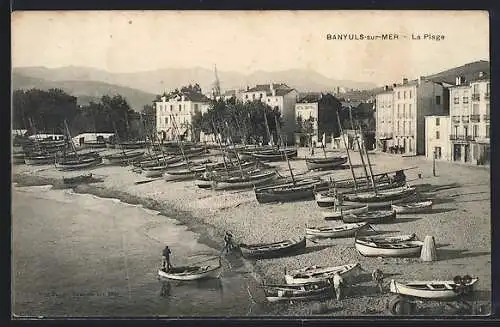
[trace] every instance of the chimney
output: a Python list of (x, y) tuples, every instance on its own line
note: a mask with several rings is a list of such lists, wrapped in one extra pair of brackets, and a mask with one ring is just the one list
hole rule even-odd
[(402, 80), (404, 85), (408, 84), (408, 79), (407, 78), (403, 78), (403, 80)]
[(166, 102), (166, 96), (162, 96), (161, 98), (161, 102)]

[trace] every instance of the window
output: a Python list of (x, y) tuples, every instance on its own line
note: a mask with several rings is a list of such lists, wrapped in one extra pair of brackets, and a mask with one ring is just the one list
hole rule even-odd
[(271, 99), (269, 98), (268, 97), (267, 102), (270, 102)]
[(479, 84), (474, 84), (473, 87), (473, 93), (477, 94), (478, 92), (479, 94)]
[(409, 111), (408, 109), (409, 113), (409, 118), (412, 118), (412, 104), (409, 104)]
[(165, 124), (168, 124), (168, 117), (165, 117)]
[(436, 131), (436, 139), (440, 139), (440, 132), (438, 131)]
[(199, 105), (195, 103), (194, 105), (194, 109), (196, 113), (199, 109)]
[(255, 100), (255, 94), (252, 94), (252, 99)]
[(406, 118), (406, 104), (403, 104), (403, 118)]
[(397, 111), (397, 118), (400, 118), (400, 104), (398, 104)]
[(245, 96), (245, 99), (248, 99), (249, 98), (247, 93)]
[(459, 104), (460, 103), (459, 98), (460, 97), (454, 97), (454, 104)]
[(463, 98), (463, 102), (464, 104), (468, 104), (469, 100), (469, 98), (464, 96)]
[(406, 121), (403, 121), (403, 135), (406, 135)]
[(400, 131), (400, 123), (401, 122), (397, 121), (397, 132), (399, 135)]
[(464, 134), (466, 138), (468, 135), (468, 127), (466, 126), (464, 126)]
[(401, 95), (399, 90), (398, 93), (398, 99), (401, 99)]
[(412, 96), (412, 92), (410, 89), (409, 91), (409, 98), (410, 100)]
[(180, 103), (178, 106), (178, 111), (181, 112), (182, 108)]
[(441, 159), (441, 147), (435, 147), (434, 150), (434, 154), (436, 159)]
[(490, 125), (486, 125), (486, 129), (485, 134), (486, 138), (490, 138)]
[(170, 111), (173, 111), (173, 105), (170, 105)]
[(435, 124), (436, 126), (440, 126), (440, 118), (436, 118)]
[(477, 125), (473, 125), (473, 137), (478, 137), (479, 126)]
[(406, 95), (407, 93), (405, 90), (403, 94), (403, 99), (406, 99)]
[(436, 105), (440, 105), (441, 103), (441, 96), (436, 96)]

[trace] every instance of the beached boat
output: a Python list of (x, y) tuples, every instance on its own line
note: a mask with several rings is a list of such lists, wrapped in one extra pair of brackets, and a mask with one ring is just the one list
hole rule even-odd
[(404, 234), (392, 236), (379, 235), (373, 236), (357, 236), (356, 239), (359, 240), (366, 242), (377, 243), (396, 243), (417, 240), (415, 232), (411, 234)]
[(103, 157), (108, 160), (110, 164), (127, 164), (132, 161), (136, 159), (140, 158), (144, 155), (144, 151), (131, 151), (123, 153), (122, 152), (105, 156)]
[(94, 180), (92, 173), (91, 173), (87, 175), (81, 175), (67, 178), (63, 177), (63, 183), (69, 185), (79, 184), (86, 183), (90, 182)]
[(356, 202), (362, 202), (366, 203), (371, 202), (376, 202), (389, 201), (404, 198), (408, 196), (416, 193), (416, 189), (413, 187), (406, 186), (390, 189), (382, 190), (375, 192), (372, 191), (354, 194), (342, 194), (343, 199), (347, 201)]
[(167, 170), (168, 166), (166, 165), (159, 165), (157, 166), (142, 168), (141, 173), (143, 173), (145, 177), (151, 178), (155, 178), (163, 176), (164, 172)]
[(161, 277), (174, 280), (187, 281), (197, 280), (209, 278), (219, 278), (222, 271), (222, 266), (220, 258), (219, 259), (218, 264), (207, 265), (203, 266), (193, 266), (173, 267), (167, 271), (161, 268), (158, 272), (158, 275)]
[(255, 188), (254, 190), (256, 198), (259, 203), (286, 202), (298, 201), (303, 200), (310, 200), (314, 199), (314, 192), (316, 188), (317, 180), (301, 180), (295, 182), (276, 185), (267, 186)]
[(94, 167), (102, 163), (102, 158), (97, 155), (84, 155), (78, 158), (65, 159), (55, 162), (56, 169), (61, 170), (59, 171), (76, 170), (85, 169), (89, 168)]
[(355, 223), (366, 222), (370, 224), (381, 224), (393, 222), (396, 218), (396, 212), (391, 210), (378, 210), (374, 211), (368, 211), (363, 213), (343, 215), (342, 219), (344, 223)]
[(343, 156), (334, 156), (336, 157), (320, 158), (306, 158), (306, 165), (308, 170), (329, 170), (337, 168), (347, 162), (348, 158)]
[(190, 157), (196, 156), (209, 153), (209, 151), (206, 147), (202, 147), (188, 148), (182, 150), (179, 148), (164, 147), (164, 153), (168, 155), (182, 155)]
[(355, 239), (355, 247), (360, 254), (364, 256), (371, 257), (405, 257), (418, 256), (420, 253), (424, 242), (418, 241), (412, 241), (379, 243), (371, 242), (367, 242), (360, 239)]
[(254, 187), (260, 185), (270, 182), (275, 179), (277, 175), (275, 171), (260, 172), (249, 174), (229, 176), (226, 178), (219, 178), (212, 181), (211, 187), (216, 190), (234, 189), (238, 189)]
[(356, 232), (368, 225), (365, 221), (360, 223), (344, 224), (337, 226), (328, 226), (310, 227), (306, 227), (306, 235), (311, 236), (317, 238), (334, 238), (351, 237), (355, 236)]
[(291, 285), (262, 285), (266, 299), (270, 302), (308, 300), (331, 298), (334, 294), (333, 288), (330, 283), (325, 282), (321, 283), (314, 283)]
[(321, 267), (323, 266), (311, 266), (295, 270), (285, 272), (285, 280), (287, 284), (300, 284), (324, 281), (328, 279), (333, 277), (336, 272), (345, 279), (352, 281), (361, 271), (361, 267), (359, 263), (355, 263), (353, 264), (347, 264), (339, 266)]
[(291, 239), (278, 242), (248, 245), (241, 243), (239, 247), (244, 258), (255, 259), (263, 259), (284, 256), (289, 254), (298, 252), (306, 248), (306, 237)]
[(297, 149), (287, 149), (283, 150), (278, 150), (264, 151), (256, 152), (252, 153), (252, 157), (259, 160), (264, 161), (282, 161), (286, 160), (286, 157), (291, 158), (297, 157)]
[(41, 165), (54, 164), (56, 159), (55, 154), (54, 155), (50, 155), (46, 154), (48, 155), (25, 155), (24, 160), (26, 165)]
[[(376, 185), (387, 183), (391, 184), (396, 183), (402, 183), (400, 182), (406, 183), (406, 175), (404, 174), (404, 170), (400, 170), (396, 171), (388, 172), (376, 174), (373, 175), (374, 181)], [(350, 189), (354, 190), (354, 181), (351, 179), (344, 179), (346, 180), (335, 181), (335, 186), (340, 189), (341, 188)], [(356, 182), (358, 188), (363, 187), (371, 187), (371, 182), (365, 178), (361, 178), (357, 177)]]
[(470, 277), (465, 279), (465, 283), (456, 284), (456, 281), (422, 281), (402, 282), (398, 282), (394, 280), (391, 280), (390, 285), (390, 291), (397, 294), (424, 299), (431, 299), (440, 300), (456, 298), (460, 293), (456, 289), (462, 286), (469, 290), (466, 291), (472, 291), (479, 279)]
[(417, 202), (413, 203), (408, 203), (397, 205), (393, 205), (391, 206), (394, 211), (399, 214), (414, 213), (419, 213), (424, 212), (432, 208), (432, 201), (428, 200), (430, 201)]
[(144, 141), (122, 141), (124, 142), (115, 143), (115, 148), (123, 149), (127, 150), (128, 149), (140, 149), (146, 147), (146, 142)]
[(322, 215), (325, 220), (337, 220), (341, 219), (345, 215), (355, 214), (354, 215), (368, 212), (368, 206), (366, 205), (357, 205), (355, 206), (342, 206), (332, 207), (332, 209), (322, 211)]
[[(409, 194), (411, 195), (397, 199), (384, 201), (374, 202), (365, 202), (351, 201), (347, 201), (343, 200), (341, 205), (344, 206), (365, 205), (369, 206), (368, 207), (368, 210), (374, 210), (386, 208), (390, 208), (394, 204), (405, 203), (410, 202), (415, 200), (416, 196), (416, 194)], [(337, 204), (341, 204), (338, 201)]]

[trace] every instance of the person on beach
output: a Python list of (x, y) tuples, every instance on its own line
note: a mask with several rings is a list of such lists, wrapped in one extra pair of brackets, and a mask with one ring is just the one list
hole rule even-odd
[(338, 300), (340, 300), (342, 298), (344, 285), (344, 280), (340, 275), (338, 272), (336, 272), (333, 277), (333, 284), (335, 292), (336, 298)]
[(227, 231), (224, 236), (224, 246), (221, 252), (222, 253), (227, 252), (225, 253), (229, 253), (232, 248), (232, 241), (233, 235), (229, 232)]
[(166, 245), (162, 253), (162, 269), (166, 271), (166, 272), (170, 271), (170, 270), (172, 267), (170, 260), (170, 256), (171, 252), (170, 248), (167, 246)]
[(372, 279), (375, 283), (376, 282), (378, 288), (381, 294), (382, 292), (383, 294), (383, 281), (384, 277), (383, 272), (379, 269), (375, 269), (372, 273)]

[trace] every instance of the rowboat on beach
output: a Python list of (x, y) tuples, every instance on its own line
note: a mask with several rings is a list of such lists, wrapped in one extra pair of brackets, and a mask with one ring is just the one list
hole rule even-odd
[(47, 154), (48, 155), (25, 155), (24, 160), (26, 165), (41, 165), (54, 164), (56, 159), (55, 155), (51, 155)]
[(329, 209), (322, 211), (322, 215), (325, 220), (336, 220), (343, 219), (341, 218), (345, 215), (355, 214), (354, 215), (368, 212), (368, 205), (356, 205), (354, 206), (342, 206), (332, 207), (332, 209), (328, 210)]
[[(373, 177), (376, 186), (383, 184), (406, 183), (406, 175), (404, 174), (404, 170), (393, 171), (389, 172), (374, 174)], [(353, 179), (345, 179), (347, 180), (334, 181), (335, 188), (342, 189), (340, 188), (354, 190), (355, 185)], [(368, 188), (371, 187), (370, 183), (367, 179), (363, 178), (356, 177), (356, 183), (359, 189), (364, 187)]]
[(292, 285), (262, 285), (266, 299), (270, 302), (288, 301), (297, 300), (305, 300), (322, 299), (332, 297), (334, 293), (332, 284), (325, 282), (319, 283), (312, 283)]
[(282, 149), (278, 150), (274, 150), (258, 152), (255, 152), (251, 154), (253, 158), (263, 161), (282, 161), (286, 160), (286, 156), (289, 158), (297, 157), (297, 149), (288, 149), (280, 150)]
[(377, 236), (357, 236), (356, 239), (359, 240), (366, 242), (375, 243), (397, 243), (415, 240), (417, 239), (415, 232), (411, 234), (404, 234), (393, 236), (375, 235)]
[(300, 180), (295, 182), (259, 187), (255, 188), (254, 191), (256, 198), (259, 203), (284, 202), (288, 202), (304, 200), (310, 200), (314, 199), (314, 191), (318, 182), (318, 180), (309, 179), (311, 180)]
[(163, 269), (158, 269), (158, 275), (161, 277), (174, 280), (187, 281), (197, 280), (209, 278), (219, 278), (222, 271), (222, 265), (220, 257), (217, 265), (214, 264), (202, 266), (187, 266), (173, 267), (169, 270)]
[(459, 276), (459, 281), (455, 280), (454, 281), (448, 280), (438, 281), (440, 280), (429, 281), (398, 282), (394, 280), (391, 280), (390, 285), (390, 292), (401, 295), (424, 299), (433, 299), (438, 300), (453, 299), (460, 295), (458, 288), (463, 287), (465, 288), (465, 292), (472, 291), (479, 279), (467, 276), (462, 280)]
[(102, 163), (103, 159), (99, 156), (89, 155), (91, 156), (83, 156), (78, 158), (67, 160), (56, 161), (55, 165), (57, 169), (61, 171), (86, 169), (89, 168), (94, 167)]
[(243, 257), (250, 259), (263, 259), (279, 257), (283, 256), (301, 251), (306, 248), (306, 237), (301, 237), (303, 238), (298, 238), (286, 240), (278, 242), (257, 244), (249, 245), (243, 243), (239, 244), (239, 248)]
[(406, 186), (402, 187), (388, 189), (384, 190), (379, 190), (376, 192), (371, 191), (362, 193), (352, 194), (342, 194), (343, 199), (353, 202), (363, 202), (363, 203), (388, 201), (400, 199), (416, 193), (416, 189), (413, 187)]
[(379, 209), (390, 208), (394, 204), (407, 203), (413, 201), (415, 201), (416, 195), (417, 194), (410, 194), (408, 196), (396, 199), (384, 201), (372, 202), (352, 201), (348, 201), (342, 200), (341, 202), (337, 202), (337, 204), (341, 204), (343, 206), (366, 205), (368, 206), (368, 210), (375, 210)]
[(337, 226), (306, 227), (306, 235), (311, 236), (317, 238), (333, 238), (352, 237), (360, 230), (368, 225), (365, 221), (360, 223), (344, 224)]
[(94, 180), (92, 173), (85, 175), (81, 175), (73, 177), (67, 177), (69, 178), (63, 177), (63, 183), (68, 185), (72, 185), (77, 184), (86, 183), (90, 182)]
[(418, 241), (407, 241), (394, 243), (394, 242), (379, 243), (371, 242), (364, 241), (360, 239), (355, 239), (355, 247), (358, 252), (362, 255), (368, 257), (407, 257), (416, 256), (420, 254), (424, 242)]
[(348, 264), (337, 266), (324, 267), (320, 266), (311, 266), (295, 270), (285, 272), (285, 280), (287, 284), (302, 284), (307, 283), (324, 281), (329, 279), (333, 277), (335, 273), (339, 273), (344, 279), (351, 280), (358, 276), (361, 271), (361, 267), (359, 263), (355, 263), (353, 264)]
[(108, 160), (110, 164), (120, 164), (118, 165), (128, 164), (133, 161), (137, 159), (142, 157), (144, 155), (144, 151), (131, 151), (127, 152), (122, 152), (104, 156), (104, 158)]
[(377, 210), (375, 211), (368, 211), (363, 213), (343, 215), (342, 219), (344, 223), (356, 223), (365, 222), (371, 224), (380, 224), (389, 223), (394, 221), (396, 217), (396, 212), (391, 210)]
[(428, 200), (430, 201), (417, 202), (413, 203), (408, 203), (397, 205), (392, 205), (392, 210), (393, 210), (399, 214), (414, 213), (419, 213), (424, 212), (432, 208), (432, 201)]
[(333, 156), (335, 157), (319, 158), (307, 158), (305, 159), (307, 168), (309, 170), (329, 170), (337, 168), (341, 166), (347, 162), (348, 158), (344, 156)]
[(257, 172), (249, 174), (231, 176), (219, 178), (213, 180), (211, 186), (215, 190), (223, 190), (236, 189), (249, 188), (264, 184), (270, 182), (276, 178), (276, 171), (257, 171)]

